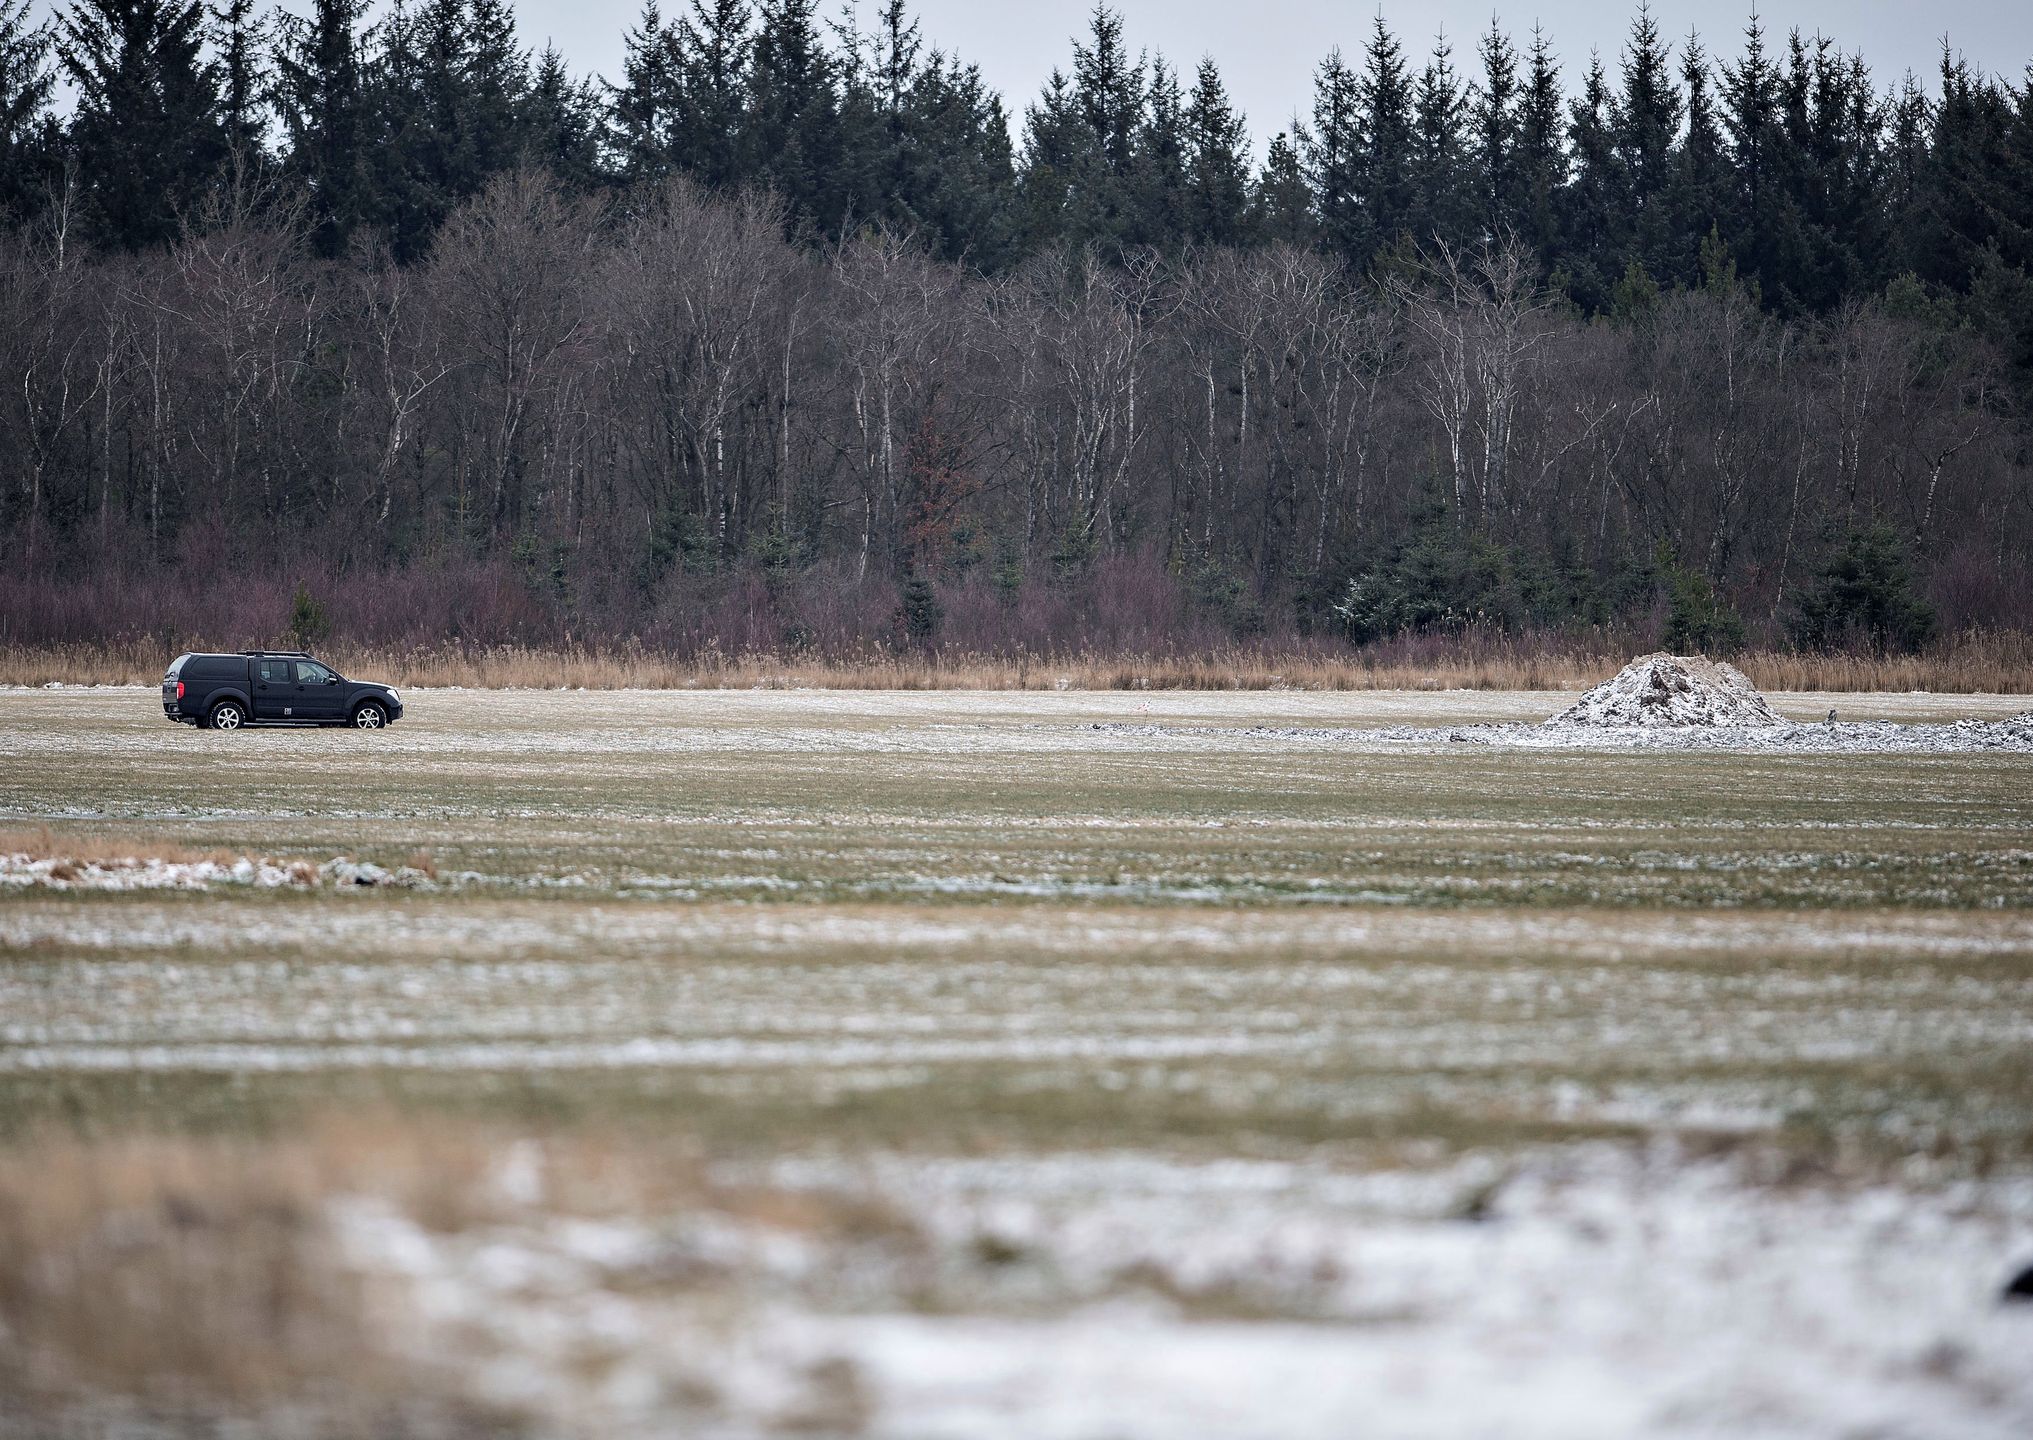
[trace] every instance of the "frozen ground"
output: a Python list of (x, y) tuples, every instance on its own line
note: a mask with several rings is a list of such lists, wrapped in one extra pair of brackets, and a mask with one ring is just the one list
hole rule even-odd
[[(1538, 724), (1479, 724), (1444, 727), (1391, 725), (1359, 728), (1253, 727), (1239, 733), (1248, 740), (1346, 747), (1358, 751), (1468, 744), (1499, 748), (1589, 751), (1762, 753), (1842, 755), (1903, 754), (2033, 753), (2033, 712), (1999, 720), (1965, 720), (1947, 724), (1883, 721), (1800, 724), (1782, 720), (1751, 725), (1717, 724), (1685, 728), (1551, 720)], [(1205, 727), (1190, 730), (1146, 724), (1115, 724), (1095, 727), (1111, 736), (1174, 744), (1187, 740), (1212, 745), (1223, 737)]]
[[(429, 1152), (477, 1143), (491, 1159), (434, 1200), (376, 1182), (379, 1139), (317, 1201), (325, 1266), (419, 1395), (465, 1397), (532, 1435), (997, 1437), (1622, 1436), (2006, 1436), (2033, 1428), (2033, 1308), (2000, 1304), (2001, 1287), (2033, 1257), (2033, 755), (2008, 726), (2023, 698), (1903, 696), (1775, 697), (1786, 724), (1679, 738), (1540, 724), (1574, 697), (1473, 694), (407, 694), (411, 716), (389, 732), (202, 734), (163, 723), (152, 690), (0, 693), (0, 1185), (35, 1170), (48, 1134), (236, 1135), (279, 1146), (321, 1116), (376, 1116)], [(680, 1200), (564, 1172), (593, 1136), (625, 1179), (631, 1158), (674, 1145), (710, 1171), (714, 1186)], [(23, 1333), (0, 1226), (0, 1385)], [(133, 1245), (132, 1218), (108, 1214), (79, 1244)]]
[[(410, 717), (383, 736), (278, 730), (223, 737), (165, 724), (149, 692), (17, 692), (0, 697), (0, 824), (47, 825), (107, 843), (135, 838), (286, 867), (344, 859), (400, 874), (427, 855), (442, 890), (626, 895), (641, 899), (1245, 905), (1510, 904), (2015, 906), (2033, 901), (2025, 796), (2033, 765), (2021, 747), (1981, 749), (2024, 703), (1996, 697), (1841, 696), (1842, 722), (1764, 728), (1757, 744), (1711, 729), (1684, 754), (1677, 735), (1542, 726), (1569, 696), (1489, 694), (1020, 694), (419, 692)], [(242, 883), (138, 862), (78, 876), (86, 889), (189, 882), (230, 893)], [(1896, 724), (1900, 753), (1849, 753), (1847, 730)], [(29, 860), (0, 862), (0, 888), (44, 889), (56, 876)], [(1780, 697), (1782, 713), (1826, 716), (1824, 697)]]
[[(418, 699), (410, 717), (390, 729), (376, 754), (419, 758), (439, 754), (499, 757), (593, 755), (618, 752), (656, 755), (697, 751), (935, 754), (977, 751), (1114, 751), (1146, 746), (1154, 738), (1180, 743), (1245, 731), (1260, 742), (1285, 734), (1333, 738), (1353, 746), (1447, 745), (1455, 730), (1538, 725), (1575, 705), (1577, 697), (1563, 692), (1264, 692), (484, 691), (406, 689)], [(104, 686), (41, 690), (0, 687), (0, 713), (8, 720), (5, 755), (191, 754), (192, 731), (163, 721), (154, 688)], [(2033, 714), (2024, 696), (1908, 694), (1777, 695), (1764, 697), (1780, 717), (1817, 734), (1832, 707), (1843, 725), (1859, 727), (1858, 750), (1886, 724), (1952, 727), (1959, 722), (2003, 722)], [(345, 731), (288, 731), (293, 755), (349, 757), (357, 751)], [(1641, 727), (1547, 726), (1552, 743), (1575, 743), (1568, 730)], [(227, 737), (199, 735), (199, 745), (232, 743)], [(1725, 738), (1742, 741), (1743, 726), (1724, 726)], [(1605, 746), (1633, 743), (1612, 733)]]

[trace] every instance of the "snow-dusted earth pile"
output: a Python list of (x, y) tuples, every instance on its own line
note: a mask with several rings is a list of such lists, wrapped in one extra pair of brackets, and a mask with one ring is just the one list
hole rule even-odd
[(1654, 728), (1780, 726), (1790, 723), (1774, 711), (1746, 677), (1733, 666), (1698, 656), (1676, 656), (1661, 652), (1637, 658), (1610, 679), (1586, 692), (1577, 703), (1548, 720), (1547, 724)]

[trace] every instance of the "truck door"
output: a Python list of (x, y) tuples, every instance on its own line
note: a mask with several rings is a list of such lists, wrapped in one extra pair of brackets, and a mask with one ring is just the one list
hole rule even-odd
[(340, 712), (346, 689), (334, 672), (314, 661), (299, 660), (293, 663), (295, 668), (294, 703), (294, 719), (316, 721), (330, 721), (342, 718)]
[(293, 714), (295, 683), (291, 662), (284, 659), (260, 658), (253, 661), (253, 695), (254, 717), (259, 720), (277, 721), (298, 718)]

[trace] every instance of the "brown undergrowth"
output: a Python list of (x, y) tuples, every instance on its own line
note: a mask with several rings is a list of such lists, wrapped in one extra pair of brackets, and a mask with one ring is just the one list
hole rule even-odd
[[(393, 1360), (375, 1352), (359, 1287), (330, 1262), (319, 1208), (324, 1196), (367, 1158), (343, 1143), (301, 1141), (261, 1147), (221, 1140), (135, 1137), (96, 1141), (49, 1137), (11, 1143), (0, 1171), (0, 1382), (21, 1403), (15, 1423), (90, 1433), (94, 1415), (129, 1414), (171, 1433), (199, 1433), (215, 1421), (313, 1409), (313, 1433), (363, 1437), (377, 1432), (383, 1408), (409, 1389)], [(456, 1154), (442, 1186), (457, 1186)]]
[[(682, 655), (641, 647), (444, 646), (401, 650), (358, 649), (337, 642), (320, 653), (349, 675), (401, 685), (482, 688), (960, 690), (1338, 690), (1399, 689), (1580, 690), (1611, 676), (1642, 647), (1479, 636), (1459, 643), (1406, 642), (1357, 651), (1327, 646), (1292, 649), (1244, 646), (1181, 654), (972, 654), (935, 649), (826, 656), (766, 653)], [(2033, 632), (1969, 632), (1912, 655), (1755, 651), (1731, 657), (1756, 685), (1765, 691), (2033, 693)], [(0, 684), (153, 684), (175, 652), (145, 638), (87, 644), (0, 647)]]
[[(466, 1125), (434, 1125), (390, 1113), (316, 1118), (288, 1137), (34, 1133), (0, 1146), (0, 1396), (0, 1436), (91, 1433), (216, 1434), (221, 1424), (254, 1424), (254, 1432), (322, 1437), (515, 1435), (535, 1418), (473, 1395), (461, 1356), (420, 1352), (396, 1339), (407, 1318), (404, 1298), (376, 1292), (383, 1280), (350, 1267), (333, 1228), (334, 1201), (367, 1201), (437, 1236), (487, 1235), (543, 1215), (581, 1218), (697, 1215), (836, 1244), (917, 1245), (910, 1227), (870, 1202), (718, 1185), (686, 1146), (587, 1133), (533, 1137)], [(650, 1277), (657, 1285), (709, 1289), (726, 1277), (677, 1271)]]

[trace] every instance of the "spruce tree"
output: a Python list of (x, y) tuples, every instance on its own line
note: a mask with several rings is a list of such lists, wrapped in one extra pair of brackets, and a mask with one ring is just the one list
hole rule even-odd
[(596, 186), (602, 178), (600, 146), (602, 119), (600, 99), (591, 81), (573, 79), (560, 51), (548, 44), (537, 60), (518, 118), (518, 128), (524, 139), (526, 161), (542, 167), (570, 187), (584, 191)]
[(1092, 15), (1090, 42), (1074, 46), (1074, 93), (1079, 112), (1089, 132), (1093, 149), (1108, 172), (1119, 177), (1126, 174), (1131, 164), (1145, 100), (1143, 65), (1129, 61), (1121, 15), (1098, 5)]
[(1920, 595), (1900, 535), (1881, 521), (1851, 529), (1827, 556), (1817, 576), (1799, 600), (1792, 627), (1796, 642), (1809, 649), (1831, 649), (1845, 642), (1865, 641), (1876, 652), (1916, 650), (1936, 632), (1937, 620), (1933, 607)]
[[(2001, 100), (2008, 111), (1998, 159), (2000, 224), (2003, 235), (2000, 246), (2001, 257), (2033, 277), (2033, 61), (2029, 61), (2016, 87), (2005, 87)], [(2022, 337), (2033, 349), (2033, 330)]]
[(1889, 267), (1896, 273), (1919, 274), (1926, 245), (1927, 218), (1925, 208), (1931, 158), (1929, 143), (1934, 109), (1916, 77), (1909, 69), (1888, 102), (1883, 159), (1883, 192), (1890, 237)]
[(918, 108), (926, 132), (933, 137), (935, 159), (925, 210), (944, 237), (949, 257), (969, 256), (982, 269), (997, 270), (1015, 258), (1018, 239), (1015, 222), (1016, 173), (1008, 118), (998, 94), (988, 86), (978, 67), (949, 60), (929, 69)]
[(50, 67), (51, 31), (48, 25), (30, 25), (27, 14), (28, 0), (0, 0), (0, 227), (28, 216), (37, 206), (39, 192), (57, 148), (49, 102), (56, 77)]
[(1771, 176), (1776, 182), (1768, 192), (1775, 202), (1765, 213), (1764, 245), (1756, 269), (1769, 300), (1788, 313), (1814, 309), (1827, 290), (1828, 239), (1819, 221), (1824, 208), (1813, 118), (1814, 66), (1807, 43), (1797, 28), (1789, 33), (1787, 64), (1781, 73), (1778, 136)]
[(1358, 191), (1370, 231), (1379, 245), (1391, 245), (1413, 224), (1415, 143), (1412, 88), (1403, 51), (1378, 14), (1374, 20), (1371, 38), (1365, 48), (1363, 68), (1356, 82), (1356, 100), (1361, 136)]
[(1070, 207), (1079, 175), (1087, 163), (1086, 132), (1077, 112), (1071, 83), (1062, 70), (1052, 70), (1037, 101), (1027, 106), (1018, 182), (1022, 244), (1027, 248), (1037, 248), (1060, 238), (1070, 228)]
[(518, 42), (510, 0), (469, 0), (466, 36), (466, 68), (461, 106), (466, 169), (454, 188), (461, 197), (479, 192), (492, 177), (515, 166), (525, 153), (526, 139), (522, 123), (525, 103), (532, 86), (531, 56)]
[(1188, 194), (1186, 228), (1188, 237), (1196, 242), (1228, 246), (1244, 244), (1249, 237), (1249, 146), (1245, 118), (1231, 104), (1213, 58), (1201, 60), (1185, 118)]
[(983, 270), (1000, 270), (1016, 258), (1018, 244), (1014, 161), (1007, 117), (998, 96), (988, 87), (977, 67), (964, 65), (935, 53), (920, 71), (912, 87), (908, 113), (908, 146), (917, 155), (911, 211), (926, 227), (942, 259), (966, 259)]
[(873, 31), (865, 37), (845, 26), (839, 31), (843, 192), (851, 220), (879, 219), (901, 230), (914, 231), (939, 257), (997, 269), (1014, 257), (1011, 150), (1005, 113), (977, 72), (927, 48), (904, 0), (883, 0)]
[(1098, 5), (1092, 16), (1089, 43), (1074, 46), (1073, 99), (1083, 132), (1081, 161), (1068, 233), (1077, 240), (1095, 240), (1111, 251), (1138, 239), (1132, 174), (1145, 111), (1145, 79), (1143, 63), (1129, 60), (1121, 15)]
[(1523, 233), (1526, 198), (1518, 152), (1520, 91), (1515, 47), (1494, 19), (1477, 46), (1483, 74), (1470, 99), (1470, 159), (1475, 210), (1482, 236), (1493, 237), (1506, 232)]
[(1145, 118), (1145, 76), (1143, 63), (1128, 59), (1120, 15), (1097, 5), (1087, 42), (1075, 44), (1072, 77), (1055, 71), (1038, 103), (1027, 111), (1022, 177), (1026, 229), (1033, 244), (1062, 239), (1115, 252), (1138, 239), (1139, 212), (1134, 170)]
[(366, 153), (374, 157), (373, 220), (386, 230), (394, 256), (405, 262), (420, 258), (453, 206), (463, 197), (471, 169), (464, 114), (467, 43), (462, 0), (426, 0), (423, 9), (412, 12), (404, 0), (396, 0), (390, 14), (378, 29), (379, 46), (370, 69), (369, 110), (375, 125)]
[(617, 174), (626, 182), (652, 180), (666, 173), (672, 162), (673, 137), (682, 100), (679, 46), (676, 31), (665, 23), (655, 0), (646, 0), (636, 26), (625, 34), (621, 84), (609, 87), (607, 110), (607, 142)]
[(1765, 48), (1762, 24), (1754, 17), (1747, 26), (1744, 55), (1737, 63), (1723, 65), (1723, 112), (1734, 182), (1732, 213), (1735, 228), (1724, 232), (1724, 239), (1749, 276), (1757, 280), (1768, 297), (1781, 291), (1786, 279), (1781, 259), (1790, 166), (1785, 128), (1785, 79)]
[(62, 22), (59, 58), (78, 94), (69, 134), (97, 234), (108, 244), (134, 250), (165, 244), (177, 235), (180, 222), (193, 213), (219, 174), (226, 151), (217, 68), (204, 54), (205, 13), (199, 0), (80, 0)]
[(244, 164), (263, 159), (268, 142), (267, 103), (270, 82), (264, 55), (269, 41), (268, 22), (254, 11), (254, 0), (226, 0), (211, 11), (210, 43), (217, 58), (221, 123), (227, 147)]
[(317, 0), (308, 18), (281, 13), (273, 62), (273, 102), (283, 124), (282, 170), (302, 187), (310, 208), (312, 244), (327, 258), (342, 255), (356, 227), (373, 211), (363, 152), (369, 129), (359, 31), (365, 0)]
[(1304, 131), (1295, 127), (1306, 178), (1312, 192), (1312, 211), (1322, 245), (1357, 266), (1366, 262), (1379, 240), (1364, 200), (1365, 154), (1359, 78), (1335, 48), (1319, 66), (1315, 76), (1312, 127)]
[(1699, 248), (1704, 237), (1729, 225), (1730, 175), (1705, 52), (1697, 35), (1690, 34), (1682, 49), (1680, 70), (1685, 93), (1685, 132), (1674, 159), (1670, 210), (1673, 239), (1671, 262), (1657, 274), (1660, 280), (1691, 287), (1699, 280)]
[(1641, 5), (1622, 55), (1621, 94), (1614, 112), (1615, 173), (1619, 219), (1614, 231), (1617, 253), (1606, 268), (1623, 269), (1621, 262), (1634, 259), (1656, 280), (1671, 278), (1678, 260), (1672, 199), (1676, 143), (1682, 115), (1682, 101), (1672, 74), (1669, 50), (1646, 3)]
[(1185, 104), (1176, 73), (1159, 56), (1152, 61), (1145, 108), (1137, 131), (1131, 167), (1133, 216), (1125, 230), (1130, 242), (1173, 249), (1189, 237), (1189, 191)]
[(923, 42), (916, 22), (910, 19), (903, 0), (884, 0), (873, 32), (865, 38), (850, 23), (840, 30), (839, 73), (843, 186), (852, 215), (881, 220), (903, 228), (916, 228), (923, 222), (918, 207), (923, 157), (917, 150), (913, 112)]
[(1765, 203), (1779, 114), (1779, 78), (1765, 51), (1762, 24), (1754, 17), (1746, 27), (1744, 57), (1736, 63), (1723, 65), (1725, 113), (1731, 148), (1731, 159), (1746, 212), (1755, 212)]
[(753, 148), (744, 144), (750, 64), (752, 12), (747, 0), (692, 0), (691, 11), (677, 26), (680, 101), (672, 148), (675, 163), (708, 187), (736, 187), (754, 178), (748, 167)]
[(2033, 266), (2033, 225), (2023, 150), (2027, 131), (2025, 101), (1974, 70), (1963, 58), (1944, 53), (1941, 63), (1941, 95), (1934, 109), (1919, 219), (1913, 242), (1920, 276), (1957, 291), (1969, 288), (1973, 276), (1992, 268), (1989, 251), (2007, 271)]
[(1889, 236), (1883, 214), (1883, 114), (1871, 77), (1860, 58), (1842, 54), (1829, 40), (1816, 38), (1809, 59), (1811, 86), (1805, 132), (1796, 146), (1803, 182), (1801, 204), (1810, 281), (1802, 290), (1803, 303), (1817, 312), (1831, 309), (1852, 291), (1877, 289), (1892, 276), (1883, 263)]
[(743, 137), (748, 153), (745, 171), (781, 194), (790, 204), (795, 217), (815, 223), (826, 233), (836, 233), (844, 212), (842, 187), (839, 100), (833, 60), (821, 41), (815, 15), (817, 0), (763, 0), (759, 28), (750, 55), (749, 102)]
[(1265, 162), (1251, 195), (1250, 225), (1252, 232), (1266, 242), (1308, 248), (1321, 240), (1314, 207), (1314, 193), (1308, 182), (1302, 157), (1308, 140), (1295, 119), (1292, 131), (1275, 134), (1267, 147)]
[(1624, 188), (1614, 135), (1615, 109), (1599, 54), (1592, 54), (1580, 96), (1570, 104), (1569, 141), (1574, 175), (1563, 197), (1561, 225), (1562, 262), (1572, 298), (1588, 312), (1608, 309), (1613, 288), (1636, 257), (1623, 255), (1619, 242), (1626, 223)]
[(1840, 129), (1842, 154), (1838, 173), (1836, 210), (1832, 222), (1847, 240), (1844, 283), (1847, 288), (1879, 288), (1896, 273), (1886, 265), (1891, 233), (1886, 209), (1887, 163), (1884, 145), (1888, 108), (1860, 54), (1848, 59), (1844, 84), (1838, 98), (1845, 110)]
[(373, 70), (372, 107), (376, 122), (377, 219), (389, 229), (395, 254), (405, 261), (421, 256), (450, 211), (522, 159), (524, 152), (523, 109), (530, 87), (529, 57), (516, 40), (512, 15), (504, 0), (429, 0), (414, 14), (399, 3), (381, 29), (381, 47)]
[(1560, 244), (1560, 198), (1568, 181), (1569, 165), (1564, 141), (1565, 129), (1559, 73), (1549, 37), (1535, 26), (1519, 101), (1517, 169), (1521, 208), (1515, 219), (1521, 237), (1535, 249), (1549, 269), (1555, 265)]
[(1480, 229), (1475, 220), (1467, 125), (1468, 101), (1451, 61), (1451, 49), (1442, 35), (1438, 40), (1416, 83), (1413, 100), (1414, 129), (1412, 158), (1409, 168), (1411, 200), (1407, 226), (1421, 244), (1434, 238), (1454, 245), (1469, 243)]

